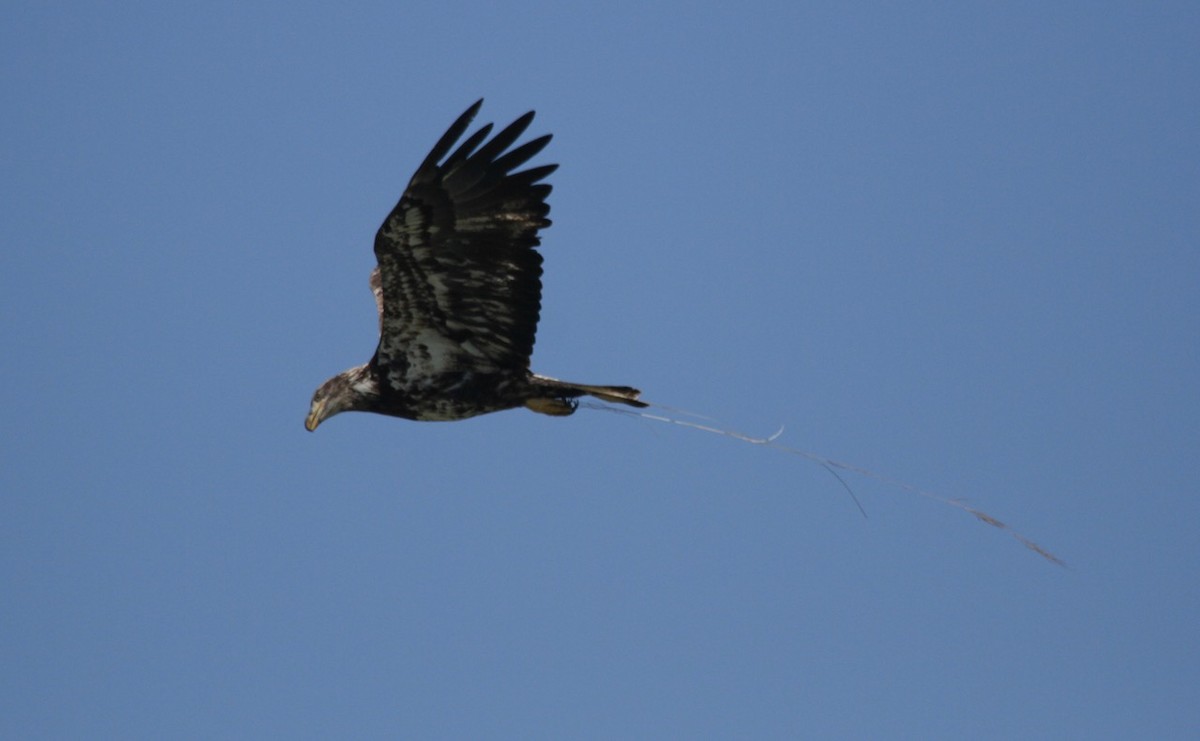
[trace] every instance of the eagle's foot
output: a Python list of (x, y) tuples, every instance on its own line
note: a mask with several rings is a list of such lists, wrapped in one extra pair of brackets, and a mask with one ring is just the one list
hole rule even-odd
[(537, 413), (553, 416), (568, 416), (574, 413), (579, 403), (573, 399), (549, 397), (540, 397), (526, 400), (525, 407)]

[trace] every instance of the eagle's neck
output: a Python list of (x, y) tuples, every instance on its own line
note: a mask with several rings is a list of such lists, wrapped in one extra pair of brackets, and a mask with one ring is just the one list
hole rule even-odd
[(344, 371), (341, 375), (344, 379), (351, 401), (348, 408), (358, 410), (370, 410), (376, 406), (380, 397), (379, 382), (377, 374), (369, 364), (365, 364)]

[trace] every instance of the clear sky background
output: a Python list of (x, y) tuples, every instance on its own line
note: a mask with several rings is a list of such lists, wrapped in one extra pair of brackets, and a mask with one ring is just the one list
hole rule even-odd
[[(5, 3), (0, 11), (0, 329), (4, 419), (0, 442), (0, 733), (5, 738), (1178, 738), (1200, 734), (1200, 393), (1200, 6), (1194, 3), (443, 3)], [(724, 425), (819, 453), (979, 506), (1066, 559), (1061, 569), (963, 512), (867, 477), (847, 476), (869, 518), (820, 465), (727, 438), (586, 409), (565, 420), (514, 411), (447, 425), (343, 414), (310, 435), (301, 427), (313, 389), (329, 375), (370, 358), (375, 342), (371, 237), (417, 164), (459, 112), (483, 95), (482, 122), (539, 111), (530, 133), (557, 135), (539, 162), (558, 162), (535, 369), (579, 381), (638, 385), (652, 401), (705, 413)]]

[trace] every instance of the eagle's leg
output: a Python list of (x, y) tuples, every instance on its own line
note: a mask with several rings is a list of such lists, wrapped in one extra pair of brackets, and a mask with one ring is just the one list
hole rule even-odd
[(524, 404), (529, 410), (539, 413), (554, 416), (568, 416), (574, 413), (578, 405), (577, 401), (573, 399), (550, 397), (534, 397), (526, 400)]

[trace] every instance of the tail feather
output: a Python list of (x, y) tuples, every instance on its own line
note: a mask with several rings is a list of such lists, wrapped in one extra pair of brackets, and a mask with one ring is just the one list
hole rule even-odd
[(578, 384), (567, 384), (572, 388), (606, 402), (626, 404), (638, 408), (647, 408), (648, 404), (639, 400), (641, 391), (635, 388), (624, 386), (602, 386)]
[(637, 408), (647, 408), (648, 404), (639, 400), (641, 391), (633, 387), (625, 386), (592, 385), (564, 381), (535, 374), (534, 379), (554, 397), (572, 399), (580, 396), (589, 395), (606, 402), (624, 404)]

